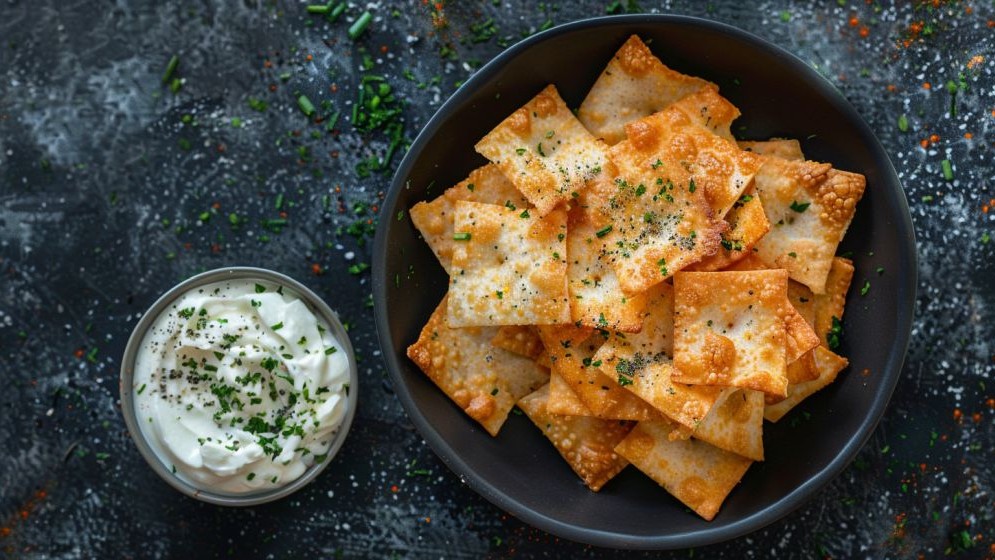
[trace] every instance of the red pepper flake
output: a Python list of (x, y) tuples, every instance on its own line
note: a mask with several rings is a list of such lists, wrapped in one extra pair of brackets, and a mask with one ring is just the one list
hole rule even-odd
[(77, 359), (81, 359), (85, 356), (85, 352), (83, 348), (81, 347), (79, 348), (78, 348), (74, 351), (74, 355)]
[(287, 212), (285, 211), (280, 211), (278, 215), (279, 215), (280, 218), (282, 218), (286, 219), (288, 216)]
[(851, 27), (855, 27), (859, 25), (860, 21), (858, 17), (856, 16), (851, 16), (851, 17), (848, 22)]
[(305, 57), (307, 59), (305, 60), (309, 62), (313, 60), (313, 55), (309, 54)]
[(272, 62), (271, 61), (267, 59), (268, 60), (265, 60), (263, 64), (264, 68), (272, 68), (273, 66)]
[(221, 251), (221, 245), (217, 243), (212, 243), (211, 246), (211, 252), (214, 254), (219, 254)]
[(959, 408), (955, 408), (952, 415), (954, 420), (959, 422), (962, 418), (963, 414), (961, 410)]
[(967, 132), (964, 134), (964, 138), (969, 140), (973, 138), (973, 134), (971, 132)]
[(334, 192), (339, 193), (341, 192), (341, 186), (337, 185), (336, 184), (334, 191)]
[(221, 206), (220, 202), (215, 202), (212, 204), (212, 208), (216, 210), (218, 210), (222, 207)]
[(934, 144), (940, 141), (940, 136), (937, 134), (932, 134), (929, 138), (931, 144)]
[(924, 139), (920, 141), (920, 144), (923, 149), (924, 149), (928, 148), (929, 144), (929, 140), (928, 139)]
[(859, 31), (859, 33), (860, 37), (865, 38), (869, 37), (870, 32), (869, 28), (866, 26), (862, 26)]
[(389, 49), (388, 49), (387, 45), (382, 45), (380, 48), (380, 52), (384, 54), (386, 54), (387, 53)]
[(986, 401), (987, 406), (992, 409), (995, 410), (995, 398), (988, 398)]
[(329, 86), (331, 93), (337, 93), (338, 89), (339, 89), (336, 83), (334, 83)]
[(984, 57), (981, 55), (974, 55), (967, 64), (967, 69), (973, 69), (984, 62)]
[(893, 93), (897, 91), (897, 86), (893, 84), (888, 84), (886, 88), (888, 92), (889, 92)]
[(925, 82), (922, 84), (922, 88), (928, 90), (932, 89), (931, 88), (931, 86), (930, 82)]
[(865, 368), (861, 371), (860, 375), (863, 377), (867, 377), (871, 375), (871, 371), (869, 368)]
[(277, 90), (277, 85), (275, 84), (270, 84), (269, 88), (268, 88), (270, 92), (276, 92)]
[(219, 143), (216, 148), (217, 152), (222, 153), (226, 152), (226, 145), (223, 143)]
[(920, 471), (924, 473), (926, 472), (927, 467), (926, 463), (922, 463), (918, 466), (920, 467)]
[(398, 493), (399, 491), (399, 489), (397, 485), (393, 485), (390, 487), (390, 491), (393, 493)]
[(318, 276), (322, 275), (324, 271), (323, 270), (322, 266), (318, 263), (313, 263), (311, 266), (311, 271), (314, 275)]
[(991, 28), (995, 28), (995, 20), (988, 20), (987, 23), (987, 27)]
[(339, 152), (338, 150), (334, 150), (330, 152), (330, 156), (334, 159), (339, 157)]

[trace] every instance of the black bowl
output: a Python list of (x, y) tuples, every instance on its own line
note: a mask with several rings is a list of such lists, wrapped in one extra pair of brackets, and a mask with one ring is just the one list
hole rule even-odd
[[(601, 546), (660, 549), (697, 546), (733, 538), (761, 528), (794, 510), (843, 470), (869, 438), (885, 408), (900, 375), (910, 333), (917, 274), (914, 235), (906, 199), (887, 155), (869, 128), (837, 90), (806, 63), (770, 43), (728, 25), (689, 17), (640, 15), (605, 17), (563, 25), (525, 40), (502, 53), (466, 82), (427, 123), (400, 165), (383, 207), (374, 247), (374, 299), (379, 336), (395, 391), (417, 428), (449, 468), (481, 495), (522, 520), (559, 536)], [(526, 416), (512, 416), (495, 439), (453, 404), (404, 354), (446, 291), (448, 277), (407, 217), (396, 217), (419, 201), (433, 198), (486, 161), (472, 150), (475, 142), (549, 83), (555, 84), (570, 107), (577, 107), (612, 55), (633, 32), (640, 35), (670, 68), (714, 81), (744, 115), (733, 125), (737, 137), (755, 139), (777, 136), (799, 138), (807, 157), (867, 175), (867, 189), (840, 253), (850, 252), (857, 268), (843, 324), (845, 333), (840, 351), (852, 363), (837, 382), (806, 401), (776, 425), (765, 424), (766, 461), (753, 465), (712, 522), (705, 522), (632, 467), (596, 493), (590, 493)], [(857, 294), (865, 279), (873, 277), (872, 288), (864, 297)]]

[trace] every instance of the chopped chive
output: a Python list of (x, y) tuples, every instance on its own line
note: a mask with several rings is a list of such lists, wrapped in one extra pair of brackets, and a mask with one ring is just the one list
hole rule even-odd
[(278, 322), (270, 327), (273, 331), (283, 328), (283, 322)]
[(162, 79), (162, 84), (169, 84), (174, 74), (178, 68), (179, 60), (179, 56), (174, 54), (169, 61)]
[(596, 232), (596, 236), (599, 238), (603, 237), (612, 231), (612, 225), (609, 225), (602, 228)]
[(901, 114), (898, 119), (897, 124), (899, 131), (903, 132), (907, 132), (909, 127), (908, 119), (905, 114)]
[(348, 37), (352, 40), (356, 40), (365, 30), (367, 28), (373, 17), (369, 11), (365, 11), (352, 25), (348, 30)]
[(860, 294), (861, 296), (865, 296), (869, 291), (871, 285), (869, 280), (865, 280), (865, 284), (861, 287)]
[(347, 8), (347, 2), (341, 2), (333, 8), (329, 14), (328, 18), (330, 22), (335, 22)]
[(454, 234), (453, 239), (457, 241), (469, 241), (471, 238), (471, 233), (467, 232), (458, 232)]
[(143, 383), (143, 385), (138, 389), (137, 394), (142, 394), (146, 388), (147, 385)]
[(325, 349), (324, 353), (326, 354), (324, 355), (331, 355), (337, 352), (337, 348), (335, 347), (330, 347)]
[(302, 94), (297, 98), (298, 106), (300, 109), (306, 116), (311, 117), (316, 111), (315, 107), (309, 98), (305, 95)]
[(808, 202), (800, 203), (796, 201), (793, 201), (790, 206), (790, 209), (798, 213), (802, 213), (807, 210), (811, 203)]
[(307, 5), (306, 9), (308, 13), (317, 14), (325, 14), (329, 12), (332, 5), (329, 4), (325, 5)]
[(278, 211), (282, 208), (284, 200), (284, 196), (282, 193), (277, 195), (275, 202), (275, 207)]
[(948, 181), (952, 181), (954, 177), (952, 169), (952, 165), (949, 159), (945, 159), (941, 161), (941, 166), (944, 178)]

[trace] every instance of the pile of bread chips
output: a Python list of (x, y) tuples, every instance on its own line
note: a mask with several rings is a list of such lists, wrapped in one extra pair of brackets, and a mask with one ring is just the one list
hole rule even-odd
[(852, 262), (834, 255), (866, 186), (864, 176), (805, 159), (796, 140), (736, 142), (729, 127), (740, 111), (720, 95), (715, 84), (668, 69), (633, 35), (611, 60), (575, 114), (551, 84), (481, 139), (475, 149), (491, 161), (434, 200), (410, 208), (413, 221), (450, 276), (449, 290), (407, 354), (458, 406), (495, 436), (516, 403), (542, 431), (589, 488), (596, 491), (631, 463), (704, 518), (710, 520), (753, 461), (763, 461), (762, 420), (775, 422), (806, 397), (832, 382), (848, 361), (830, 350), (830, 332), (837, 332), (853, 270)]

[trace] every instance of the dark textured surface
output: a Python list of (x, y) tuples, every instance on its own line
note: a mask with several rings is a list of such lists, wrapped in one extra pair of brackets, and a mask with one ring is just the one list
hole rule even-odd
[[(415, 434), (386, 382), (368, 301), (370, 273), (347, 267), (369, 261), (370, 239), (355, 224), (371, 220), (390, 173), (357, 178), (354, 164), (387, 148), (383, 133), (358, 134), (347, 121), (367, 50), (374, 73), (383, 74), (408, 103), (403, 113), (409, 138), (476, 65), (541, 26), (604, 13), (607, 3), (460, 2), (443, 8), (450, 27), (436, 31), (432, 7), (418, 2), (368, 5), (376, 19), (356, 43), (346, 38), (347, 23), (308, 18), (302, 3), (241, 2), (221, 8), (203, 3), (87, 3), (5, 1), (0, 6), (0, 380), (0, 552), (28, 558), (224, 556), (250, 557), (353, 556), (441, 557), (611, 555), (606, 551), (561, 541), (510, 518), (459, 483)], [(810, 62), (840, 88), (878, 134), (903, 179), (917, 230), (921, 267), (917, 320), (904, 374), (882, 424), (855, 463), (815, 499), (786, 519), (748, 537), (697, 551), (707, 557), (894, 557), (992, 554), (995, 428), (995, 300), (995, 222), (992, 147), (995, 140), (995, 12), (990, 2), (887, 6), (852, 1), (836, 3), (641, 2), (642, 9), (713, 17), (765, 37)], [(312, 486), (281, 502), (247, 511), (199, 504), (173, 491), (148, 469), (125, 433), (116, 398), (119, 357), (138, 315), (171, 285), (201, 270), (235, 264), (271, 267), (306, 282), (351, 324), (363, 384), (359, 414), (340, 456)], [(342, 110), (336, 133), (308, 121), (296, 106), (295, 91), (306, 92), (324, 116)], [(176, 95), (160, 82), (171, 55), (178, 54), (183, 87)], [(498, 32), (488, 40), (473, 44), (471, 27), (493, 16)], [(277, 233), (263, 223), (284, 211), (288, 224)], [(249, 97), (267, 101), (264, 113), (249, 108)], [(952, 161), (953, 181), (945, 180), (940, 162)], [(346, 12), (350, 21), (365, 9), (354, 5)]]

